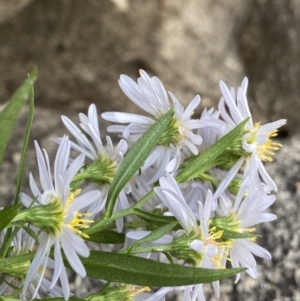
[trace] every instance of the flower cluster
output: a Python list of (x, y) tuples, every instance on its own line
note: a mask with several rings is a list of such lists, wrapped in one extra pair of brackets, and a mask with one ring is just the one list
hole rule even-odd
[[(258, 278), (255, 256), (271, 260), (271, 254), (258, 244), (257, 225), (276, 219), (276, 215), (266, 212), (275, 200), (276, 185), (264, 167), (264, 161), (270, 161), (281, 145), (273, 140), (279, 128), (287, 122), (283, 119), (264, 125), (253, 123), (246, 96), (248, 81), (246, 77), (238, 89), (228, 88), (224, 82), (220, 82), (221, 97), (218, 108), (205, 109), (199, 118), (193, 118), (195, 110), (201, 101), (198, 94), (185, 109), (173, 94), (166, 91), (158, 77), (150, 77), (144, 70), (136, 82), (124, 75), (120, 76), (119, 85), (128, 98), (146, 112), (147, 116), (121, 112), (106, 112), (101, 115), (103, 119), (116, 123), (108, 127), (108, 132), (117, 133), (121, 139), (115, 143), (106, 135), (106, 146), (102, 143), (96, 106), (90, 105), (87, 115), (79, 114), (79, 127), (66, 116), (62, 116), (62, 121), (72, 138), (67, 136), (51, 138), (58, 146), (54, 164), (53, 174), (47, 152), (35, 141), (39, 174), (39, 182), (29, 173), (29, 184), (32, 195), (20, 193), (19, 198), (25, 209), (15, 213), (7, 227), (0, 234), (1, 251), (0, 276), (4, 283), (0, 285), (0, 294), (28, 299), (48, 297), (62, 297), (67, 301), (71, 295), (66, 266), (82, 277), (91, 276), (107, 282), (101, 292), (87, 296), (84, 300), (144, 300), (149, 301), (164, 300), (165, 295), (172, 290), (182, 291), (182, 301), (205, 300), (203, 284), (211, 281), (216, 297), (220, 295), (220, 279), (234, 274), (237, 283), (243, 270), (251, 277)], [(218, 271), (220, 277), (205, 278), (201, 281), (172, 282), (167, 275), (162, 280), (161, 288), (156, 293), (149, 293), (149, 286), (156, 282), (145, 283), (143, 276), (128, 279), (113, 273), (115, 265), (105, 260), (95, 273), (93, 265), (100, 264), (96, 256), (105, 256), (103, 251), (112, 255), (116, 253), (137, 262), (137, 271), (143, 273), (142, 265), (152, 261), (137, 261), (148, 258), (168, 269), (178, 266), (199, 271), (204, 268)], [(87, 240), (99, 243), (102, 253), (91, 252)], [(122, 248), (111, 247), (112, 243), (122, 243)], [(233, 269), (231, 274), (226, 274), (228, 263)], [(130, 264), (127, 269), (134, 269), (136, 265)]]

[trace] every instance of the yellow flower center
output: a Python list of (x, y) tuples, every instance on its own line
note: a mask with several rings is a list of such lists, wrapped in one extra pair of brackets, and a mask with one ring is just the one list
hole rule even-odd
[(220, 240), (222, 237), (223, 231), (221, 230), (217, 230), (216, 226), (209, 229), (209, 231), (208, 236), (205, 241), (205, 245), (215, 245), (216, 249), (216, 255), (215, 255), (209, 258), (215, 266), (221, 269), (225, 268), (226, 262), (227, 257), (228, 259), (228, 252), (232, 245), (232, 242), (228, 240), (229, 241), (224, 241)]
[(266, 142), (263, 144), (258, 144), (256, 141), (257, 134), (260, 127), (261, 127), (260, 122), (256, 123), (255, 123), (254, 127), (251, 131), (249, 139), (246, 141), (249, 143), (256, 143), (256, 152), (259, 158), (263, 161), (269, 161), (269, 162), (273, 161), (273, 156), (275, 155), (275, 151), (279, 150), (282, 146), (282, 144), (274, 142), (273, 142), (271, 138), (276, 137), (278, 134), (278, 129), (276, 129), (266, 134)]
[[(74, 213), (74, 217), (71, 222), (69, 222), (66, 226), (70, 228), (73, 232), (85, 238), (89, 238), (89, 236), (80, 230), (85, 229), (89, 228), (89, 224), (93, 223), (95, 221), (85, 218), (91, 216), (91, 213), (81, 213), (77, 211)], [(73, 202), (77, 195), (81, 193), (81, 189), (77, 189), (76, 191), (70, 193), (67, 200), (64, 210), (65, 212)]]

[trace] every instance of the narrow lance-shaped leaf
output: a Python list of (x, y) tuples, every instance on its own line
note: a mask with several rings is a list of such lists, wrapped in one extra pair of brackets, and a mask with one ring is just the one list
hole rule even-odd
[(37, 71), (35, 68), (29, 75), (28, 77), (21, 86), (15, 93), (9, 102), (0, 114), (0, 130), (1, 128), (0, 135), (0, 165), (2, 162), (5, 149), (14, 127), (23, 105), (28, 98), (32, 90), (32, 87), (37, 77)]
[(109, 281), (118, 282), (135, 285), (148, 286), (174, 286), (189, 285), (201, 283), (208, 283), (230, 277), (245, 270), (244, 268), (230, 269), (207, 269), (183, 266), (175, 264), (173, 265), (159, 262), (126, 254), (98, 251), (91, 251), (90, 258), (82, 258), (82, 262), (86, 268), (87, 276), (99, 279), (103, 279)]
[(15, 228), (10, 227), (9, 229), (8, 227), (4, 237), (1, 247), (0, 252), (0, 258), (3, 258), (7, 256), (11, 250), (12, 246), (11, 247), (11, 243), (18, 232), (20, 228), (18, 227), (13, 227)]
[[(120, 192), (130, 180), (143, 164), (157, 143), (159, 139), (164, 132), (172, 118), (174, 114), (173, 108), (169, 111), (155, 122), (142, 136), (134, 145), (128, 153), (124, 159), (117, 172), (109, 188), (108, 197), (106, 205), (106, 216), (109, 217), (111, 216), (115, 205), (116, 200)], [(93, 226), (97, 225), (95, 223)]]
[(245, 126), (249, 119), (247, 118), (226, 135), (220, 139), (208, 149), (204, 151), (204, 152), (188, 162), (184, 168), (180, 170), (176, 178), (178, 183), (182, 183), (199, 175), (199, 172), (203, 172), (214, 164), (215, 160), (221, 155), (234, 143), (237, 138), (241, 136), (241, 134), (244, 130)]
[(10, 206), (0, 210), (0, 231), (1, 231), (6, 228), (9, 224), (14, 218), (18, 213), (22, 206), (23, 205), (18, 204), (16, 205)]
[(144, 220), (154, 225), (158, 225), (159, 226), (167, 224), (171, 222), (176, 221), (175, 217), (171, 216), (162, 216), (144, 211), (140, 209), (135, 208), (133, 211), (134, 215), (135, 215)]
[(99, 243), (112, 244), (124, 243), (125, 237), (126, 236), (122, 233), (118, 233), (114, 231), (110, 230), (105, 230), (103, 231), (94, 233), (89, 235), (89, 237), (85, 239), (87, 240)]
[(27, 151), (28, 144), (32, 125), (33, 121), (34, 109), (34, 90), (32, 85), (29, 101), (29, 109), (26, 127), (23, 142), (21, 158), (19, 169), (18, 176), (16, 191), (15, 195), (14, 204), (18, 204), (20, 190), (22, 186), (23, 177), (24, 173), (24, 169)]

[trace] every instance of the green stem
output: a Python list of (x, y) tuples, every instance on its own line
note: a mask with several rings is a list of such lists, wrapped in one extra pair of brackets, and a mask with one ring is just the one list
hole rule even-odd
[(153, 197), (155, 196), (155, 191), (152, 189), (149, 193), (144, 196), (141, 200), (131, 207), (134, 208), (139, 208), (143, 205), (149, 200)]
[(107, 225), (113, 221), (114, 221), (119, 218), (134, 214), (134, 209), (139, 208), (155, 195), (154, 189), (146, 195), (138, 202), (132, 206), (124, 210), (118, 212), (112, 213), (114, 214), (110, 217), (103, 216), (100, 220), (96, 222), (90, 227), (84, 231), (85, 234), (90, 235), (97, 232), (107, 229)]
[(130, 254), (135, 254), (151, 252), (151, 253), (162, 252), (168, 252), (172, 251), (172, 245), (170, 244), (167, 245), (157, 246), (139, 247), (135, 248), (130, 251)]

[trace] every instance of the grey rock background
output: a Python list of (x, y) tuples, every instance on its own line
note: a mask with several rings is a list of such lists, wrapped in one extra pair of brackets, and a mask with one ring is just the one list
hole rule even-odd
[[(278, 215), (277, 221), (260, 227), (262, 237), (259, 242), (273, 254), (272, 262), (257, 260), (260, 271), (259, 279), (253, 280), (245, 275), (236, 286), (232, 279), (222, 282), (220, 300), (277, 300), (300, 300), (300, 242), (299, 219), (300, 191), (299, 122), (300, 102), (298, 98), (300, 67), (299, 60), (300, 4), (299, 0), (229, 0), (225, 1), (169, 0), (117, 0), (111, 1), (81, 0), (0, 0), (0, 102), (6, 102), (35, 64), (39, 70), (39, 77), (35, 89), (37, 107), (31, 139), (35, 139), (53, 155), (57, 146), (48, 139), (53, 136), (60, 136), (65, 133), (59, 115), (64, 114), (77, 122), (77, 112), (87, 110), (89, 103), (95, 103), (100, 111), (120, 110), (131, 112), (139, 112), (121, 92), (117, 83), (120, 74), (124, 73), (136, 79), (140, 68), (160, 78), (168, 90), (172, 91), (184, 104), (188, 103), (196, 93), (202, 96), (201, 108), (197, 112), (208, 106), (216, 106), (220, 96), (218, 85), (220, 79), (225, 80), (228, 85), (237, 86), (246, 74), (250, 79), (249, 94), (251, 109), (257, 121), (273, 121), (279, 118), (288, 118), (288, 124), (280, 133), (279, 137), (284, 146), (268, 169), (278, 185), (277, 201), (271, 210)], [(25, 109), (8, 148), (5, 160), (0, 169), (0, 206), (12, 198), (17, 173), (16, 167), (19, 162), (22, 134), (26, 118)], [(35, 169), (35, 152), (31, 141), (25, 174)], [(207, 300), (215, 300), (207, 284)], [(86, 281), (85, 289), (92, 290), (92, 283)], [(100, 125), (104, 135), (106, 123)], [(77, 279), (75, 284), (83, 283)]]

